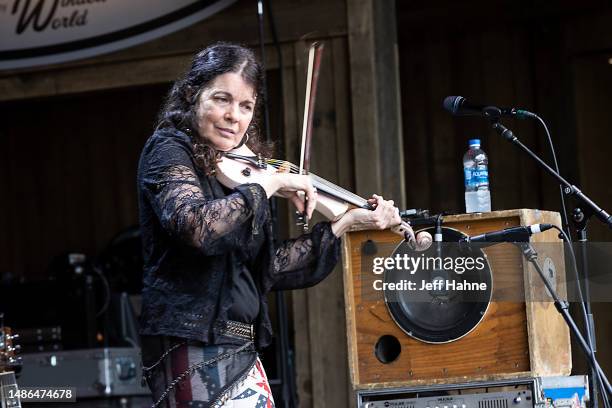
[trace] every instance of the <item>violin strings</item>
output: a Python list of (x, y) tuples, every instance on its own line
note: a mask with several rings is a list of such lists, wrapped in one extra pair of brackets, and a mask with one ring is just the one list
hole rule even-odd
[[(336, 195), (354, 205), (361, 206), (365, 205), (368, 201), (354, 193), (334, 184), (327, 180), (313, 173), (309, 173), (315, 183), (325, 186), (330, 190), (335, 192)], [(300, 172), (298, 167), (294, 164), (288, 161), (273, 159), (264, 159), (265, 163), (266, 163), (277, 169), (288, 165), (289, 172), (295, 174), (299, 174)], [(244, 157), (244, 158), (254, 162), (257, 156), (249, 157)]]
[[(321, 184), (328, 186), (332, 189), (350, 196), (361, 201), (366, 201), (361, 197), (347, 190), (332, 183), (325, 179), (320, 177), (313, 173), (310, 173), (314, 180)], [(272, 165), (276, 168), (280, 168), (284, 164), (289, 164), (291, 172), (295, 174), (299, 173), (299, 168), (293, 164), (288, 162), (284, 162), (279, 160), (270, 159)]]
[[(313, 180), (319, 183), (328, 187), (334, 191), (347, 196), (351, 198), (355, 201), (364, 204), (368, 201), (358, 195), (332, 183), (325, 179), (320, 177), (313, 173), (309, 173), (313, 179)], [(275, 168), (278, 169), (285, 165), (289, 165), (290, 172), (294, 174), (299, 174), (299, 167), (289, 162), (275, 159), (267, 159), (267, 162)]]

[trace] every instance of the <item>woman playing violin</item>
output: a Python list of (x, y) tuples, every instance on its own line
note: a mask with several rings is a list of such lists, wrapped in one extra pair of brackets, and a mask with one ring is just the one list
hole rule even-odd
[[(331, 272), (339, 258), (339, 237), (348, 229), (385, 229), (399, 224), (401, 220), (393, 202), (374, 195), (375, 210), (351, 209), (337, 221), (317, 223), (310, 232), (274, 247), (268, 198), (274, 195), (286, 197), (310, 217), (316, 205), (317, 193), (309, 176), (278, 172), (231, 189), (222, 185), (215, 176), (216, 165), (224, 154), (245, 144), (256, 153), (264, 153), (268, 146), (260, 142), (257, 133), (257, 113), (261, 105), (262, 70), (251, 51), (238, 45), (217, 42), (194, 56), (190, 70), (174, 84), (161, 111), (156, 130), (143, 147), (138, 170), (139, 204), (145, 263), (141, 325), (144, 377), (152, 391), (156, 406), (180, 407), (215, 406), (252, 407), (264, 401), (267, 408), (275, 405), (256, 350), (269, 345), (272, 336), (265, 295), (272, 290), (305, 288), (317, 284)], [(305, 209), (303, 195), (307, 197)]]

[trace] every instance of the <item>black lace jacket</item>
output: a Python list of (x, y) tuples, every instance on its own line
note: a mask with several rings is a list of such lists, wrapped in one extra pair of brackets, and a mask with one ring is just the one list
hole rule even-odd
[(260, 309), (256, 324), (257, 345), (262, 348), (270, 343), (272, 333), (265, 296), (270, 290), (303, 288), (315, 285), (331, 272), (339, 257), (339, 240), (333, 234), (328, 222), (316, 224), (310, 233), (284, 242), (276, 249), (273, 245), (269, 205), (264, 189), (258, 184), (242, 184), (228, 195), (214, 177), (204, 176), (194, 161), (191, 142), (187, 135), (175, 129), (159, 129), (148, 139), (141, 154), (138, 171), (138, 187), (141, 229), (144, 255), (144, 282), (141, 321), (141, 334), (174, 336), (197, 340), (210, 344), (219, 343), (219, 325), (227, 319), (227, 313), (232, 305), (230, 290), (241, 269), (247, 267), (255, 280), (260, 297)]

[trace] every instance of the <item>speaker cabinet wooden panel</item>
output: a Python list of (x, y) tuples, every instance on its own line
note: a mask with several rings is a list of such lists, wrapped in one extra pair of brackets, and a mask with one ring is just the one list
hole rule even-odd
[[(568, 375), (571, 370), (571, 358), (569, 330), (551, 302), (541, 301), (547, 298), (536, 271), (525, 261), (517, 248), (510, 244), (495, 245), (484, 249), (492, 272), (493, 289), (491, 301), (482, 320), (470, 333), (454, 341), (441, 344), (426, 343), (408, 336), (394, 321), (385, 302), (383, 292), (374, 290), (373, 281), (381, 277), (372, 273), (371, 255), (365, 256), (363, 250), (364, 244), (370, 240), (377, 244), (377, 257), (389, 257), (393, 247), (401, 242), (400, 237), (388, 231), (361, 231), (346, 234), (343, 244), (344, 277), (350, 372), (352, 385), (356, 389), (487, 380), (546, 375)], [(456, 229), (468, 235), (473, 235), (514, 226), (538, 223), (560, 224), (559, 214), (545, 211), (520, 209), (478, 214), (469, 214), (445, 217), (444, 226)], [(556, 269), (557, 291), (565, 296), (563, 254), (561, 245), (549, 245), (538, 249), (540, 266), (546, 257), (553, 261)], [(532, 236), (532, 242), (559, 242), (556, 231), (551, 230)], [(386, 353), (390, 353), (392, 358), (387, 360)]]

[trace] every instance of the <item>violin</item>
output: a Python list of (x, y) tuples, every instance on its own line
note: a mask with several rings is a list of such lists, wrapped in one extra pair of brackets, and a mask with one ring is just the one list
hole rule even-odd
[[(298, 166), (283, 160), (265, 158), (252, 152), (247, 146), (243, 145), (237, 149), (223, 154), (221, 160), (217, 162), (215, 175), (219, 182), (229, 188), (234, 188), (239, 185), (247, 183), (259, 183), (269, 175), (281, 172), (286, 172), (300, 175)], [(309, 174), (314, 187), (317, 189), (318, 195), (315, 210), (331, 221), (335, 221), (339, 219), (349, 210), (353, 208), (362, 208), (372, 210), (376, 209), (369, 201), (311, 172)], [(390, 229), (407, 240), (409, 246), (422, 248), (430, 243), (432, 238), (419, 234), (418, 243), (409, 223), (404, 222)]]

